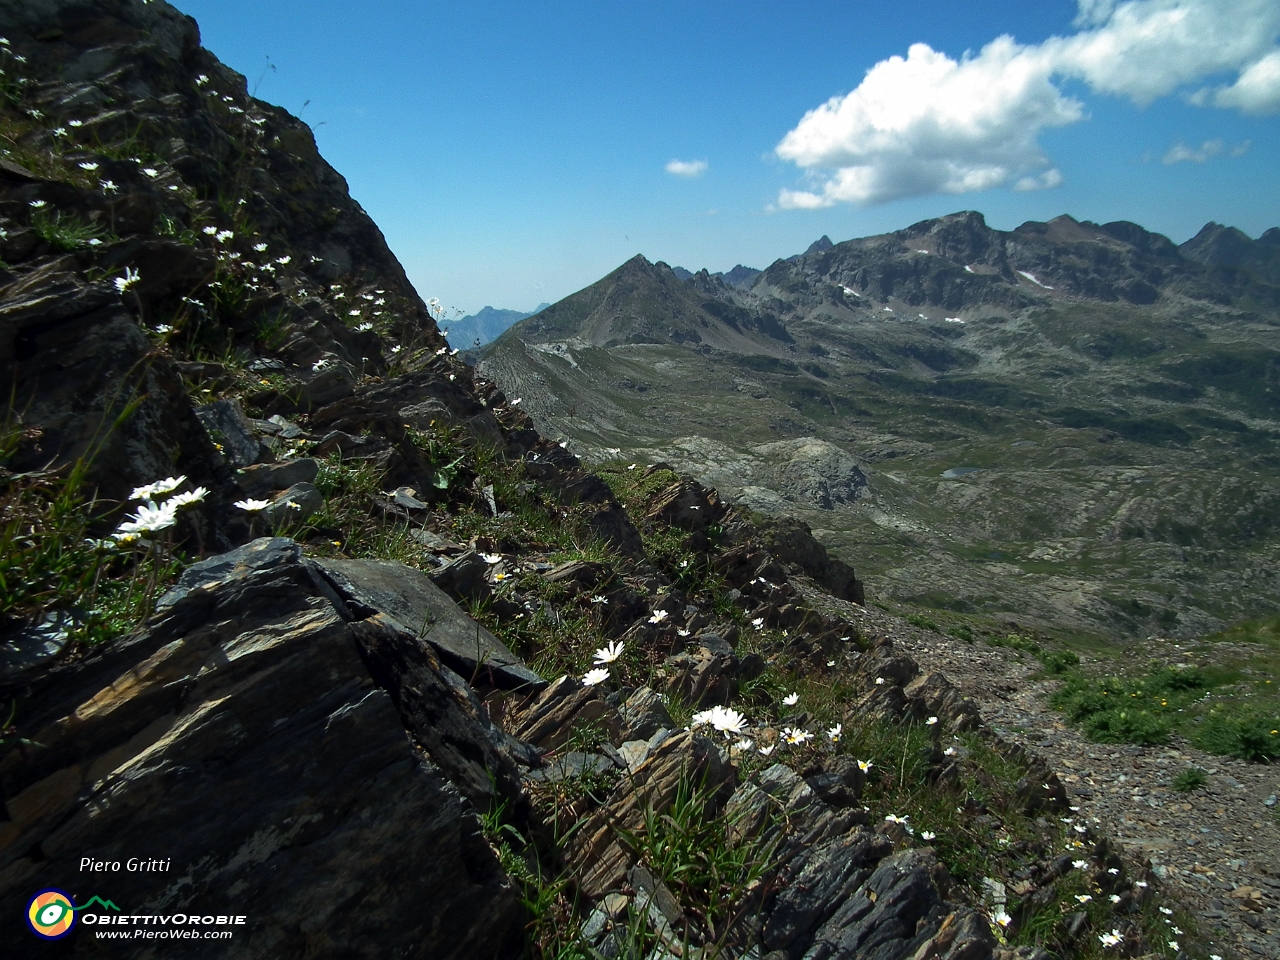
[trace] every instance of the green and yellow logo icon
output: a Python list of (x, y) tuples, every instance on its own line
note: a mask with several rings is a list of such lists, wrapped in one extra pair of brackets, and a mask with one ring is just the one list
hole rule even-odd
[(39, 892), (29, 902), (27, 915), (30, 926), (37, 935), (46, 939), (58, 939), (67, 935), (76, 923), (75, 908), (70, 897), (63, 892), (55, 889), (47, 889)]

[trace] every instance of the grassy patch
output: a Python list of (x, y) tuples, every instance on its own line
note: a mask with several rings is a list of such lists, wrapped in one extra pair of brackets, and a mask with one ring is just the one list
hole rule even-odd
[(1079, 723), (1090, 738), (1101, 742), (1162, 743), (1175, 731), (1208, 752), (1254, 761), (1272, 760), (1280, 756), (1280, 719), (1271, 703), (1254, 703), (1239, 695), (1240, 672), (1226, 669), (1163, 667), (1135, 677), (1089, 677), (1074, 672), (1050, 701), (1074, 722)]
[(55, 250), (69, 252), (85, 248), (112, 238), (98, 225), (85, 221), (74, 215), (65, 215), (58, 211), (52, 211), (43, 207), (32, 211), (31, 228), (35, 234), (48, 242)]

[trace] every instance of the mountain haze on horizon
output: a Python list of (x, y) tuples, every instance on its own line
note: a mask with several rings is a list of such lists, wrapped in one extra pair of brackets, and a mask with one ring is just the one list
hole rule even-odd
[(740, 287), (704, 270), (693, 273), (635, 256), (597, 283), (520, 322), (482, 352), (481, 369), (522, 401), (541, 427), (590, 457), (666, 461), (765, 513), (798, 514), (844, 560), (857, 563), (871, 596), (986, 616), (1015, 616), (1070, 631), (1191, 634), (1276, 609), (1280, 500), (1280, 229), (1256, 238), (1212, 222), (1181, 246), (1130, 222), (1093, 223), (1064, 216), (999, 232), (972, 210), (833, 245), (825, 236), (802, 254), (776, 261)]
[(549, 306), (545, 301), (531, 311), (526, 312), (485, 306), (475, 314), (463, 316), (454, 321), (440, 320), (439, 325), (441, 331), (453, 348), (463, 350), (471, 349), (490, 343), (517, 322), (535, 314)]

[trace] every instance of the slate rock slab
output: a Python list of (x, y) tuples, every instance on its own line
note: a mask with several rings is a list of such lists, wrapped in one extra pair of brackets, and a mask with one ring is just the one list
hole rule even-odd
[(386, 614), (406, 630), (426, 641), (435, 649), (443, 662), (466, 679), (480, 677), (503, 689), (543, 689), (547, 682), (531, 670), (495, 636), (460, 610), (454, 601), (421, 572), (402, 564), (382, 561), (337, 559), (316, 562), (316, 566), (349, 603)]
[(313, 515), (324, 506), (324, 498), (319, 489), (310, 483), (301, 482), (294, 484), (278, 495), (262, 514), (266, 521), (275, 526), (290, 523), (301, 523)]

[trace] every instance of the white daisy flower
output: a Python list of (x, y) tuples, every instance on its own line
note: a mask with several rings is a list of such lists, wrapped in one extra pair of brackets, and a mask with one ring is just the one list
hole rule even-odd
[(171, 477), (142, 486), (136, 487), (130, 495), (130, 500), (153, 500), (157, 497), (172, 492), (188, 480), (185, 475)]
[(605, 646), (596, 650), (594, 656), (594, 662), (597, 664), (607, 664), (617, 661), (621, 656), (624, 649), (624, 645), (622, 641), (612, 641)]
[(198, 486), (194, 490), (180, 493), (166, 501), (164, 506), (168, 506), (172, 505), (176, 510), (199, 502), (205, 499), (209, 491), (202, 486)]

